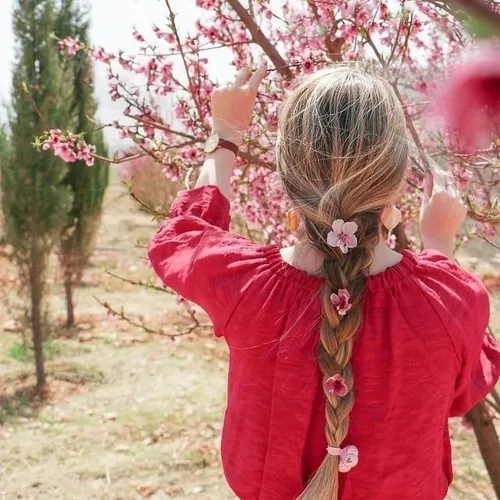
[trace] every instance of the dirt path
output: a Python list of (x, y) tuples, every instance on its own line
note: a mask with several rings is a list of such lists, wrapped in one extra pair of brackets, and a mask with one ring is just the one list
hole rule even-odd
[[(18, 333), (0, 333), (0, 470), (0, 492), (5, 492), (5, 499), (61, 500), (92, 499), (180, 499), (229, 500), (234, 498), (223, 481), (218, 450), (225, 399), (227, 356), (225, 345), (214, 340), (208, 332), (175, 343), (164, 337), (148, 337), (138, 329), (109, 318), (94, 297), (107, 301), (118, 309), (123, 305), (130, 314), (143, 317), (148, 324), (174, 326), (179, 317), (175, 299), (167, 295), (132, 286), (105, 274), (104, 269), (131, 279), (150, 278), (151, 272), (139, 262), (144, 251), (134, 248), (136, 240), (145, 240), (154, 228), (148, 216), (137, 212), (119, 184), (114, 182), (107, 195), (107, 205), (96, 253), (77, 297), (77, 311), (80, 329), (73, 338), (53, 340), (48, 349), (55, 359), (47, 362), (51, 391), (48, 403), (32, 406), (21, 389), (31, 382), (32, 362), (20, 359)], [(456, 479), (449, 493), (449, 500), (492, 500), (494, 496), (475, 444), (474, 435), (456, 420), (450, 423), (453, 440)], [(51, 300), (53, 315), (59, 323), (64, 320), (64, 302), (60, 287), (53, 284)], [(6, 308), (7, 300), (0, 307), (0, 324), (11, 321), (12, 313)], [(7, 277), (10, 271), (6, 262), (1, 262), (3, 275)]]

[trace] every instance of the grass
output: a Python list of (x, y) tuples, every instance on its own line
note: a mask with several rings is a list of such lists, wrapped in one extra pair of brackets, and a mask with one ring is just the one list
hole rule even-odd
[[(77, 356), (86, 350), (85, 348), (68, 345), (60, 341), (55, 336), (51, 336), (43, 342), (44, 359), (49, 361), (62, 356)], [(8, 347), (8, 356), (18, 361), (26, 363), (32, 363), (34, 360), (34, 350), (31, 344), (24, 342), (15, 342)]]

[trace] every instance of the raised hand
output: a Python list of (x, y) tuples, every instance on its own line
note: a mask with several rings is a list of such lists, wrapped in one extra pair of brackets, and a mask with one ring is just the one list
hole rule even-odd
[(420, 219), (420, 232), (425, 247), (440, 251), (451, 257), (453, 256), (455, 238), (467, 214), (467, 210), (462, 200), (459, 192), (451, 175), (441, 171), (437, 171), (433, 173), (428, 173), (424, 181), (424, 197), (422, 203)]
[(234, 83), (223, 87), (216, 88), (213, 92), (211, 98), (213, 125), (213, 133), (217, 133), (223, 138), (240, 145), (242, 140), (242, 135), (248, 128), (250, 124), (257, 94), (258, 89), (263, 78), (267, 72), (266, 66), (262, 65), (254, 73), (248, 68), (242, 68), (237, 74)]

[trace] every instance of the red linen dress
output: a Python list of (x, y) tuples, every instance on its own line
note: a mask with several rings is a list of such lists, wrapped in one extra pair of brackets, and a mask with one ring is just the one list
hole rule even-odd
[[(171, 214), (150, 242), (149, 255), (153, 268), (165, 284), (203, 308), (212, 319), (216, 336), (224, 336), (230, 351), (227, 406), (222, 439), (222, 460), (227, 482), (241, 500), (295, 500), (326, 454), (324, 396), (315, 355), (319, 334), (322, 279), (304, 273), (282, 261), (278, 246), (264, 247), (229, 232), (229, 202), (214, 185), (197, 189), (180, 193), (171, 208)], [(357, 336), (352, 360), (356, 398), (347, 439), (342, 445), (353, 444), (359, 448), (359, 464), (348, 473), (340, 475), (340, 500), (443, 500), (452, 479), (451, 456), (447, 417), (464, 414), (493, 388), (500, 373), (500, 350), (495, 340), (485, 333), (489, 317), (489, 297), (481, 281), (438, 252), (428, 250), (419, 255), (406, 251), (401, 262), (380, 274), (369, 277), (364, 302), (364, 324)]]

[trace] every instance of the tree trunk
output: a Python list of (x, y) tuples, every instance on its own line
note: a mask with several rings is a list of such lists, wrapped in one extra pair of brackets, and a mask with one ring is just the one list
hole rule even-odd
[(46, 382), (44, 366), (43, 345), (42, 305), (43, 286), (42, 277), (43, 267), (37, 258), (34, 262), (31, 263), (30, 278), (31, 312), (31, 320), (32, 332), (35, 355), (37, 386), (38, 391), (42, 390)]
[(73, 292), (73, 288), (72, 284), (71, 279), (67, 279), (64, 284), (66, 300), (67, 318), (66, 326), (68, 329), (73, 327), (75, 323), (74, 314)]
[(480, 451), (497, 497), (500, 500), (500, 442), (494, 424), (493, 418), (486, 405), (485, 401), (481, 401), (466, 415), (473, 427)]

